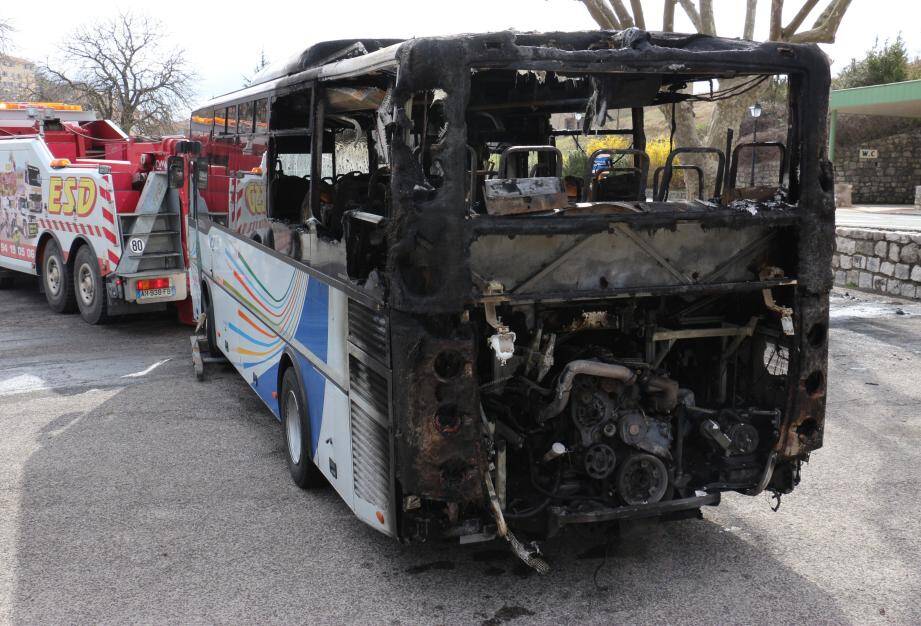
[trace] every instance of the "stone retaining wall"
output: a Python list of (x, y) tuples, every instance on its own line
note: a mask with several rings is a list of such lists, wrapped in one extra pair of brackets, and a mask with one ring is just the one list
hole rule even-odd
[(835, 284), (839, 286), (851, 287), (896, 296), (921, 299), (921, 233), (913, 233), (838, 227), (836, 231), (837, 239), (837, 251), (832, 260)]

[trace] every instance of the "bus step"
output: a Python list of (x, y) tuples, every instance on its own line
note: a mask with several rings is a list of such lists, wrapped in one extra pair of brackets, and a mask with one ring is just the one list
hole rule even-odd
[[(148, 236), (173, 235), (177, 235), (181, 232), (177, 230), (154, 230), (145, 234)], [(131, 234), (125, 234), (121, 237), (125, 240), (132, 238)]]
[(181, 253), (175, 252), (165, 252), (161, 253), (143, 253), (135, 255), (128, 255), (133, 258), (142, 259), (140, 260), (155, 259), (170, 258), (179, 257)]

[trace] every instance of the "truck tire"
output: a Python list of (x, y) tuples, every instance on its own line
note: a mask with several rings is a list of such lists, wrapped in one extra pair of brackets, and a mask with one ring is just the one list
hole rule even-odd
[(93, 325), (105, 323), (108, 319), (106, 289), (100, 273), (98, 260), (90, 246), (85, 245), (78, 248), (73, 269), (73, 283), (76, 301), (81, 315), (86, 322)]
[(73, 313), (76, 309), (72, 269), (65, 263), (58, 243), (52, 239), (46, 245), (43, 252), (41, 269), (42, 277), (42, 284), (49, 307), (57, 313)]
[(311, 443), (310, 422), (308, 414), (305, 395), (295, 368), (290, 366), (283, 374), (279, 406), (286, 443), (285, 449), (290, 473), (295, 484), (302, 489), (313, 489), (326, 485), (327, 481), (311, 458)]

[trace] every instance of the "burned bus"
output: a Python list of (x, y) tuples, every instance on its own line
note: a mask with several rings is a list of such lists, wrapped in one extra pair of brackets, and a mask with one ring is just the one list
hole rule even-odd
[[(247, 88), (210, 101), (192, 114), (191, 134), (201, 149), (188, 156), (193, 305), (206, 322), (209, 346), (229, 360), (282, 424), (291, 475), (302, 488), (329, 483), (362, 521), (402, 541), (446, 537), (468, 542), (502, 536), (525, 561), (542, 570), (546, 564), (519, 539), (552, 536), (568, 526), (693, 513), (720, 502), (721, 493), (787, 494), (798, 484), (803, 464), (822, 445), (826, 387), (828, 310), (834, 230), (833, 173), (825, 154), (829, 65), (818, 47), (631, 30), (622, 32), (502, 33), (398, 41), (356, 40), (319, 43)], [(783, 77), (786, 119), (782, 141), (733, 143), (731, 133), (720, 148), (682, 145), (675, 134), (665, 164), (650, 165), (644, 119), (694, 102), (746, 98), (773, 77)], [(606, 135), (621, 135), (624, 144), (586, 156), (584, 172), (565, 176), (561, 148)], [(749, 178), (745, 173), (752, 151), (775, 152), (770, 175)], [(260, 216), (260, 228), (247, 231), (227, 226), (246, 210)]]

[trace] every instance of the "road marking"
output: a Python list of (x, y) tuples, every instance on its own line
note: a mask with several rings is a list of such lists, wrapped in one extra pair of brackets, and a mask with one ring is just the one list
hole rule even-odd
[(172, 359), (168, 358), (157, 362), (145, 369), (140, 371), (124, 375), (120, 378), (135, 378), (142, 377), (152, 372), (153, 370), (171, 360)]

